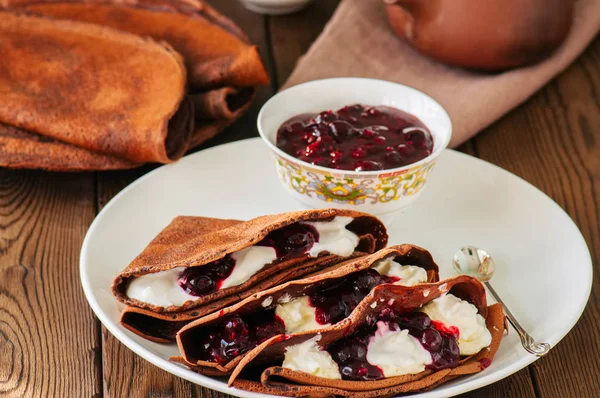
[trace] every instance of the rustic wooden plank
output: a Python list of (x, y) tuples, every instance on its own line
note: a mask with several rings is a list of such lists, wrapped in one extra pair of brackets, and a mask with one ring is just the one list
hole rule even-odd
[(0, 170), (0, 396), (15, 397), (92, 397), (101, 395), (101, 377), (97, 366), (100, 362), (100, 339), (97, 326), (80, 286), (78, 267), (79, 254), (84, 235), (95, 214), (93, 174), (62, 174), (37, 171)]
[[(227, 395), (198, 386), (165, 372), (139, 357), (123, 345), (102, 327), (102, 346), (104, 381), (104, 397), (126, 397), (223, 397)], [(241, 6), (238, 0), (223, 1), (213, 0), (209, 1), (214, 7), (233, 20), (247, 33), (251, 42), (258, 44), (263, 59), (267, 62), (270, 51), (266, 36), (265, 17), (252, 13)], [(201, 146), (199, 150), (227, 142), (257, 136), (256, 117), (261, 106), (272, 94), (271, 86), (260, 87), (248, 112), (218, 136)], [(111, 198), (132, 181), (156, 167), (149, 165), (136, 170), (98, 173), (98, 208), (101, 209)]]
[[(479, 156), (522, 177), (545, 192), (567, 211), (581, 230), (591, 251), (595, 268), (592, 296), (582, 317), (573, 330), (547, 356), (533, 364), (530, 368), (540, 397), (600, 397), (600, 381), (597, 376), (600, 370), (597, 354), (600, 350), (600, 280), (598, 275), (600, 259), (600, 39), (596, 39), (580, 59), (529, 101), (511, 113), (473, 140)], [(565, 291), (558, 294), (568, 294), (568, 286)]]
[(338, 5), (340, 0), (321, 0), (313, 2), (303, 10), (294, 14), (283, 16), (269, 17), (268, 23), (273, 50), (273, 56), (276, 67), (275, 74), (277, 83), (277, 87), (281, 87), (290, 75), (294, 68), (299, 57), (303, 55), (318, 36)]

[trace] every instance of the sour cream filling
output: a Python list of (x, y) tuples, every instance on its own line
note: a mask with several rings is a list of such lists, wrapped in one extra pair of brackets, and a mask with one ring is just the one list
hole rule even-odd
[(185, 267), (179, 267), (168, 270), (144, 275), (135, 278), (129, 283), (126, 293), (128, 297), (146, 303), (158, 306), (166, 307), (174, 305), (181, 305), (187, 301), (196, 299), (198, 298), (185, 292), (178, 284), (179, 275), (185, 270)]
[[(280, 317), (284, 322), (286, 329), (286, 333), (294, 333), (321, 328), (331, 324), (319, 324), (316, 320), (316, 308), (312, 306), (308, 296), (303, 296), (292, 300), (288, 302), (278, 304), (276, 308), (276, 315)], [(402, 265), (396, 262), (391, 258), (386, 258), (375, 263), (372, 268), (382, 275), (400, 278), (393, 284), (410, 286), (427, 281), (427, 273), (423, 268), (411, 265)]]
[[(200, 299), (199, 297), (188, 294), (179, 286), (178, 281), (180, 275), (186, 267), (178, 267), (173, 269), (140, 276), (132, 279), (126, 290), (126, 295), (130, 298), (149, 304), (163, 307), (183, 305), (187, 301)], [(337, 216), (331, 221), (303, 222), (314, 227), (318, 233), (319, 239), (307, 253), (314, 258), (324, 251), (337, 255), (346, 257), (352, 254), (359, 242), (359, 237), (354, 233), (344, 228), (355, 219), (348, 217)], [(252, 246), (230, 254), (236, 262), (231, 274), (221, 283), (219, 289), (240, 285), (248, 280), (266, 265), (276, 260), (277, 256), (274, 248), (265, 246)]]
[(491, 345), (492, 336), (486, 326), (485, 319), (479, 314), (477, 309), (474, 305), (451, 294), (447, 293), (437, 298), (420, 309), (425, 313), (434, 321), (442, 322), (447, 327), (456, 327), (459, 331), (458, 340), (460, 355), (470, 355), (478, 353), (481, 349)]
[(347, 257), (353, 253), (359, 242), (359, 237), (351, 231), (345, 228), (348, 225), (355, 219), (351, 217), (337, 216), (331, 221), (327, 222), (305, 222), (303, 223), (314, 227), (317, 231), (319, 235), (319, 241), (314, 243), (308, 253), (310, 257), (317, 257), (322, 252), (326, 251), (332, 254)]
[(402, 265), (394, 261), (392, 257), (388, 257), (377, 262), (371, 267), (382, 275), (399, 278), (400, 279), (392, 284), (396, 285), (411, 286), (420, 283), (427, 282), (427, 273), (424, 268), (412, 265)]
[(235, 265), (230, 275), (225, 279), (223, 281), (220, 287), (222, 289), (239, 285), (251, 278), (254, 274), (268, 264), (274, 261), (277, 257), (276, 251), (273, 247), (251, 246), (231, 254), (231, 256), (235, 261)]
[(309, 296), (303, 296), (286, 303), (277, 305), (276, 307), (275, 314), (284, 322), (286, 334), (294, 333), (321, 328), (326, 325), (319, 324), (316, 320), (316, 308), (311, 305)]
[(341, 379), (341, 375), (338, 366), (327, 351), (323, 350), (316, 342), (322, 337), (318, 335), (302, 343), (291, 346), (286, 349), (284, 359), (282, 366), (291, 370), (304, 372), (316, 376), (329, 379)]
[(408, 330), (390, 330), (389, 326), (386, 322), (379, 321), (377, 324), (377, 330), (368, 345), (366, 358), (371, 365), (378, 366), (382, 371), (385, 377), (389, 377), (419, 373), (426, 369), (425, 367), (433, 362), (431, 355), (414, 336), (409, 335)]

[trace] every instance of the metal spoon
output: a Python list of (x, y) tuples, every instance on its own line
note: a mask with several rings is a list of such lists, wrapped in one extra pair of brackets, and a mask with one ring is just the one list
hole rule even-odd
[(493, 275), (495, 270), (495, 263), (492, 257), (485, 251), (476, 247), (466, 246), (457, 251), (453, 258), (453, 266), (458, 273), (470, 275), (480, 280), (485, 286), (497, 302), (501, 304), (508, 319), (519, 335), (523, 346), (530, 353), (540, 357), (548, 353), (551, 348), (551, 344), (537, 342), (524, 330), (496, 292), (492, 287), (489, 282)]

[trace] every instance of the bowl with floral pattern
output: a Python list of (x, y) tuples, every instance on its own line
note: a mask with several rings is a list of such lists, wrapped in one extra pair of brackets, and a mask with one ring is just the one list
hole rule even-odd
[[(452, 128), (450, 118), (442, 106), (429, 96), (415, 89), (399, 84), (382, 80), (362, 78), (331, 78), (304, 83), (283, 90), (266, 102), (259, 113), (257, 122), (260, 135), (273, 154), (275, 168), (284, 189), (297, 200), (310, 207), (317, 208), (331, 207), (358, 210), (374, 214), (382, 214), (406, 208), (421, 195), (439, 155), (447, 146), (451, 138)], [(415, 117), (427, 127), (432, 142), (420, 160), (399, 167), (374, 170), (359, 167), (355, 170), (347, 170), (311, 163), (284, 151), (278, 143), (278, 132), (282, 126), (300, 115), (314, 114), (345, 109), (352, 106), (363, 106), (369, 109), (390, 109), (399, 110)], [(394, 152), (396, 148), (386, 147)], [(352, 152), (353, 156), (361, 153)]]

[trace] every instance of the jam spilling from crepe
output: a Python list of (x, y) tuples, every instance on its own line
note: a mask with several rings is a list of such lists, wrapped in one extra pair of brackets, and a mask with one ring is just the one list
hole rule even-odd
[(287, 120), (278, 130), (276, 143), (278, 147), (295, 158), (312, 164), (341, 170), (372, 171), (402, 167), (419, 161), (430, 155), (433, 150), (433, 138), (426, 126), (415, 116), (395, 108), (386, 106), (370, 106), (357, 104), (344, 107), (334, 112), (329, 110), (316, 114), (302, 114)]
[(374, 269), (367, 269), (362, 271), (352, 274), (347, 277), (325, 285), (314, 290), (309, 296), (311, 305), (316, 308), (315, 314), (317, 323), (324, 325), (334, 324), (346, 318), (370, 292), (374, 287), (386, 283), (392, 283), (400, 279), (398, 278), (381, 275)]

